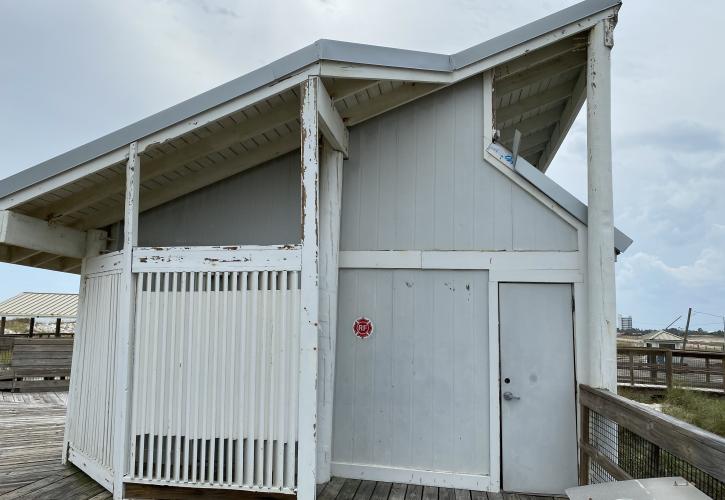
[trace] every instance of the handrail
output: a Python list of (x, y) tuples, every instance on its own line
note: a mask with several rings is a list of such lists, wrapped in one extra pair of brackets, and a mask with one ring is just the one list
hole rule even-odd
[[(702, 429), (610, 392), (580, 384), (581, 429), (580, 444), (580, 483), (589, 484), (591, 464), (596, 464), (617, 480), (658, 476), (683, 471), (683, 475), (701, 489), (715, 498), (725, 498), (725, 439)], [(686, 471), (691, 471), (691, 477), (687, 477)], [(646, 458), (642, 455), (646, 449)]]

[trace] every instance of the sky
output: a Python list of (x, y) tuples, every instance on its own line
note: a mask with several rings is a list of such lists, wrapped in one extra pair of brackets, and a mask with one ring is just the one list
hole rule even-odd
[[(267, 0), (263, 1), (159, 0), (108, 2), (73, 0), (0, 1), (0, 179), (10, 175), (232, 79), (321, 38), (326, 38), (443, 53), (458, 51), (575, 3), (569, 0), (449, 0), (444, 4), (435, 0)], [(683, 326), (688, 306), (694, 309), (692, 328), (721, 329), (723, 320), (702, 313), (725, 315), (725, 101), (722, 96), (725, 78), (720, 39), (725, 3), (718, 0), (699, 0), (686, 5), (669, 0), (625, 0), (616, 30), (613, 54), (613, 158), (616, 225), (635, 242), (616, 262), (618, 313), (632, 315), (635, 328), (662, 328), (683, 314), (676, 326)], [(586, 202), (586, 112), (579, 116), (547, 174), (579, 198)], [(77, 292), (77, 276), (0, 264), (0, 300), (23, 291)]]

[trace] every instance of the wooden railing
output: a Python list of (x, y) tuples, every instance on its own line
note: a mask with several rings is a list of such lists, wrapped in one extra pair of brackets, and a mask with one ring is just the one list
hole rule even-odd
[(581, 485), (620, 480), (625, 480), (655, 477), (682, 476), (715, 500), (725, 500), (725, 439), (645, 406), (604, 390), (580, 384), (580, 461), (579, 480)]
[(635, 387), (670, 388), (674, 386), (704, 390), (725, 392), (725, 353), (719, 352), (672, 350), (670, 349), (630, 347), (618, 347), (617, 371), (619, 384)]
[(61, 390), (68, 390), (73, 346), (73, 338), (29, 338), (25, 336), (6, 335), (0, 337), (0, 390), (31, 392)]

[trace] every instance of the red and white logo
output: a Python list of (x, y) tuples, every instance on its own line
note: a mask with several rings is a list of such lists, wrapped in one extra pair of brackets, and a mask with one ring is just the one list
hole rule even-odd
[(355, 334), (358, 338), (365, 339), (371, 336), (373, 332), (373, 324), (371, 320), (365, 317), (361, 317), (356, 319), (353, 325), (353, 330)]

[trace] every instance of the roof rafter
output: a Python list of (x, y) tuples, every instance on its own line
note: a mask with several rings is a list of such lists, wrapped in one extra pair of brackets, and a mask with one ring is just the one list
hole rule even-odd
[[(293, 132), (277, 140), (250, 151), (244, 155), (220, 162), (191, 174), (184, 176), (165, 186), (155, 190), (142, 193), (140, 199), (140, 211), (145, 211), (206, 186), (214, 183), (300, 148), (300, 136)], [(119, 203), (114, 207), (82, 220), (75, 224), (75, 227), (86, 229), (106, 226), (122, 219), (123, 215), (123, 203)], [(142, 161), (140, 169), (143, 174), (144, 166)]]

